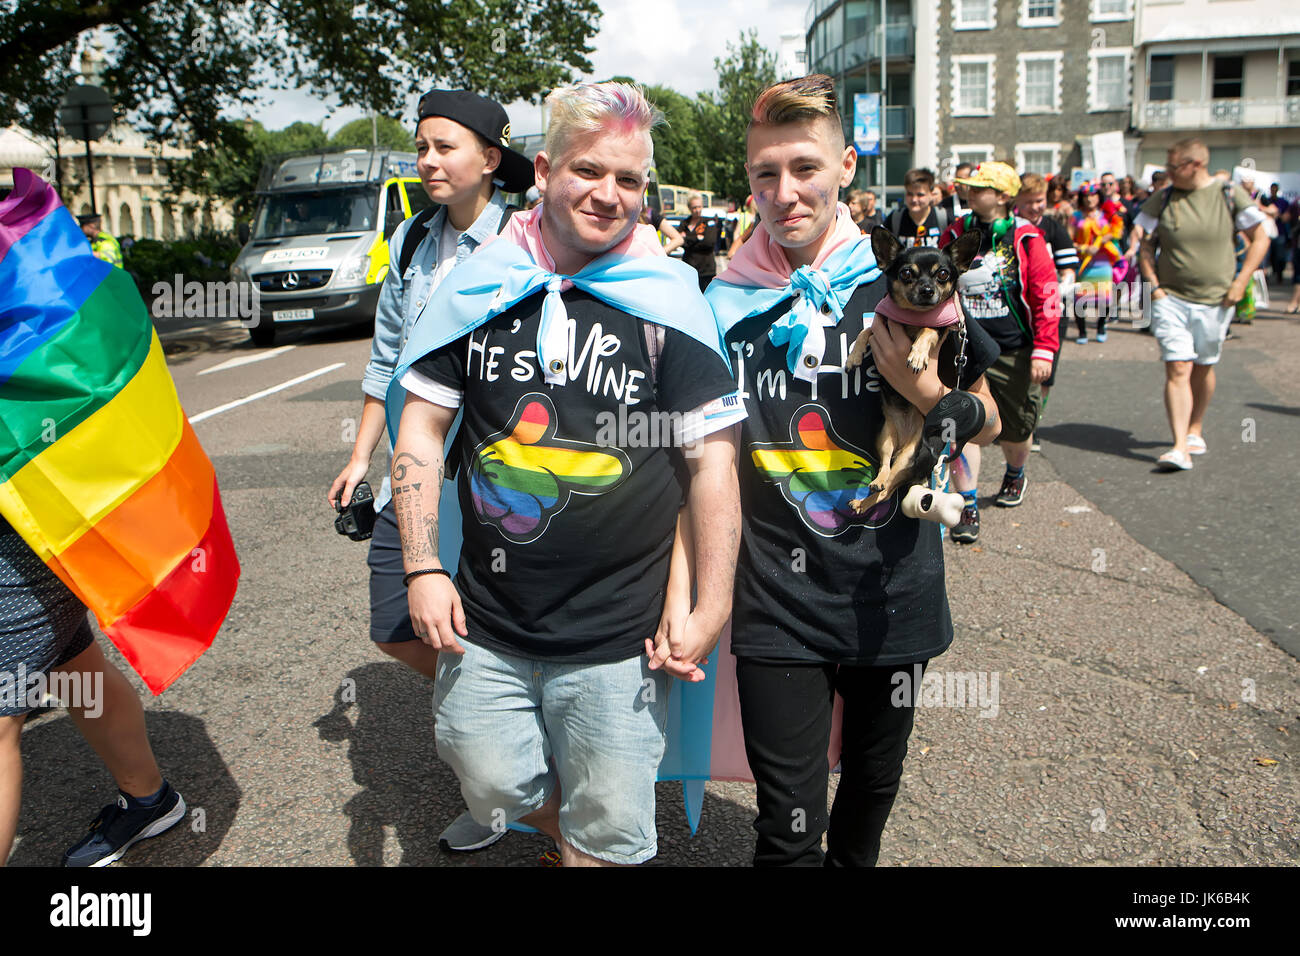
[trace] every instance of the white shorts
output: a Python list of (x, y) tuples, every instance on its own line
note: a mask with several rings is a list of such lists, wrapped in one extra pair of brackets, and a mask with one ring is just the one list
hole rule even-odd
[(1236, 308), (1229, 306), (1200, 304), (1186, 301), (1167, 293), (1162, 298), (1152, 300), (1152, 332), (1160, 345), (1163, 362), (1191, 361), (1199, 365), (1213, 365), (1219, 361), (1223, 342)]

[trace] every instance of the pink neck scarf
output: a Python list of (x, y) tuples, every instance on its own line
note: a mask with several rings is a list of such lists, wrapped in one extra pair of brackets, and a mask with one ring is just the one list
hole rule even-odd
[(889, 295), (882, 298), (875, 307), (875, 315), (910, 326), (936, 328), (942, 328), (958, 324), (962, 317), (957, 301), (958, 296), (954, 295), (943, 303), (932, 309), (925, 311), (918, 311), (900, 307)]
[[(537, 265), (551, 272), (555, 272), (555, 262), (544, 244), (541, 228), (542, 203), (531, 209), (513, 214), (502, 233), (485, 240), (483, 247), (500, 238), (524, 249)], [(636, 258), (666, 255), (654, 228), (639, 221), (630, 234), (602, 255), (612, 254)], [(566, 279), (563, 286), (566, 291), (572, 285)]]
[[(783, 248), (773, 238), (761, 221), (726, 270), (716, 278), (721, 281), (740, 286), (780, 289), (788, 285), (793, 269)], [(839, 203), (828, 235), (812, 265), (813, 269), (819, 269), (832, 254), (846, 245), (859, 241), (862, 235), (845, 204)]]

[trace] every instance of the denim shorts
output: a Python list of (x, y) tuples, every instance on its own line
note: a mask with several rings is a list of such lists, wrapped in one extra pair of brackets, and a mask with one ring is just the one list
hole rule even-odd
[(655, 780), (665, 747), (668, 696), (672, 681), (662, 670), (650, 671), (644, 655), (609, 664), (573, 664), (511, 656), (460, 639), (466, 654), (440, 653), (435, 687), (436, 739), (439, 757), (456, 771), (469, 812), (481, 825), (505, 827), (543, 806), (559, 786), (559, 827), (564, 840), (585, 854), (609, 862), (635, 865), (656, 855)]
[(396, 506), (390, 503), (376, 517), (367, 560), (370, 571), (370, 639), (377, 643), (395, 643), (419, 640), (414, 632), (409, 614), (408, 592), (403, 583), (404, 569), (400, 536), (395, 514)]

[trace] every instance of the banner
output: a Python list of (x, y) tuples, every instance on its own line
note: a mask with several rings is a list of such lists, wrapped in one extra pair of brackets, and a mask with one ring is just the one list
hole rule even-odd
[(881, 95), (877, 93), (854, 94), (854, 145), (859, 155), (879, 156), (881, 152)]

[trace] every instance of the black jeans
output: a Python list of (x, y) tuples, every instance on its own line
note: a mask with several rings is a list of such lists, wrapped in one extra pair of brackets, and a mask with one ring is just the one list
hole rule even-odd
[[(758, 833), (754, 866), (807, 865), (874, 866), (878, 859), (882, 833), (897, 793), (914, 714), (915, 694), (919, 687), (911, 664), (866, 667), (737, 658), (737, 676), (747, 756), (757, 784), (758, 816), (754, 825)], [(826, 759), (835, 691), (844, 698), (840, 784), (828, 820), (826, 812), (829, 768)], [(827, 851), (824, 855), (820, 841), (829, 828)], [(899, 672), (908, 675), (905, 684), (892, 679)]]

